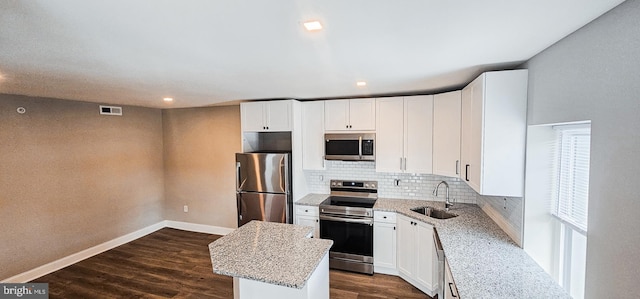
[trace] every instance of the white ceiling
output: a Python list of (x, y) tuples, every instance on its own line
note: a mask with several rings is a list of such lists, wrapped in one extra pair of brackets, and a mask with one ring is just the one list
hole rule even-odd
[[(514, 67), (619, 4), (623, 0), (448, 0), (317, 0), (313, 1), (291, 0), (266, 1), (254, 0), (28, 0), (2, 0), (0, 4), (0, 93), (19, 94), (106, 103), (166, 108), (203, 106), (239, 100), (285, 98), (307, 99), (442, 91), (460, 87), (484, 70)], [(319, 32), (306, 32), (301, 23), (311, 19), (320, 20), (325, 28)], [(354, 84), (361, 79), (369, 84), (362, 89)], [(174, 103), (163, 103), (162, 97), (175, 97)]]

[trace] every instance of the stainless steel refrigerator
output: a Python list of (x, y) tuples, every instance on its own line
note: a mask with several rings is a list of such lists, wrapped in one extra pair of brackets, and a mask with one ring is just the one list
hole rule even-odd
[(293, 223), (293, 209), (291, 179), (291, 155), (287, 153), (236, 153), (236, 189), (238, 216), (238, 228), (251, 220), (258, 220), (270, 222)]

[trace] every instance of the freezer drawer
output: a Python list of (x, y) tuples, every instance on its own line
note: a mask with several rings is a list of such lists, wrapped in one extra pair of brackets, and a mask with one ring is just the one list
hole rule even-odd
[(253, 220), (257, 220), (269, 222), (292, 223), (291, 218), (292, 211), (288, 210), (291, 205), (288, 204), (289, 197), (285, 194), (258, 193), (250, 192), (241, 192), (237, 194), (238, 218), (238, 227), (239, 227)]

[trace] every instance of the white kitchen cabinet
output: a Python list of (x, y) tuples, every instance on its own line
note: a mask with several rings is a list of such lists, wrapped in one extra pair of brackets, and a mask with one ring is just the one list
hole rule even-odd
[(445, 257), (445, 267), (444, 296), (445, 299), (450, 299), (459, 298), (457, 288), (453, 279), (453, 277), (450, 270), (449, 264), (447, 259)]
[(396, 236), (396, 213), (379, 211), (374, 211), (374, 249), (373, 253), (374, 259), (374, 272), (393, 275), (398, 275), (396, 263)]
[(243, 132), (267, 132), (292, 131), (292, 100), (282, 100), (280, 101), (271, 101), (253, 102), (241, 103), (241, 123)]
[(421, 96), (381, 98), (376, 100), (376, 172), (384, 172), (432, 173), (432, 137), (433, 115), (433, 95)]
[(461, 121), (461, 91), (447, 92), (449, 93), (438, 94), (434, 96), (433, 129), (433, 174), (452, 177), (460, 177)]
[(437, 286), (437, 258), (433, 241), (433, 227), (426, 223), (412, 219), (403, 215), (397, 215), (397, 261), (399, 276), (430, 296), (434, 296), (437, 293), (435, 289)]
[(524, 186), (524, 163), (526, 128), (527, 86), (528, 70), (485, 72), (462, 90), (462, 116), (461, 177), (473, 189), (481, 195), (522, 197)]
[(328, 100), (324, 102), (325, 104), (325, 131), (372, 131), (376, 129), (375, 124), (375, 99), (371, 98), (364, 98), (362, 99)]
[(325, 170), (324, 149), (325, 141), (324, 140), (324, 105), (325, 105), (324, 101), (311, 101), (301, 103), (302, 125), (302, 157), (303, 159), (302, 164), (304, 170)]
[(316, 206), (312, 206), (296, 205), (295, 212), (295, 224), (313, 227), (314, 229), (313, 238), (320, 238), (319, 229), (319, 208)]

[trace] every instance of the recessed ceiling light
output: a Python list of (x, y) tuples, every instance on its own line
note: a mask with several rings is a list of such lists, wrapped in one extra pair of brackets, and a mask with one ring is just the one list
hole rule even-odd
[(172, 102), (173, 100), (173, 98), (167, 97), (166, 97), (162, 99), (166, 102)]
[(355, 84), (359, 87), (363, 87), (367, 85), (368, 84), (364, 81), (359, 81)]
[(320, 30), (323, 28), (320, 22), (318, 21), (307, 21), (309, 22), (304, 22), (304, 27), (307, 29), (305, 30), (312, 31)]

